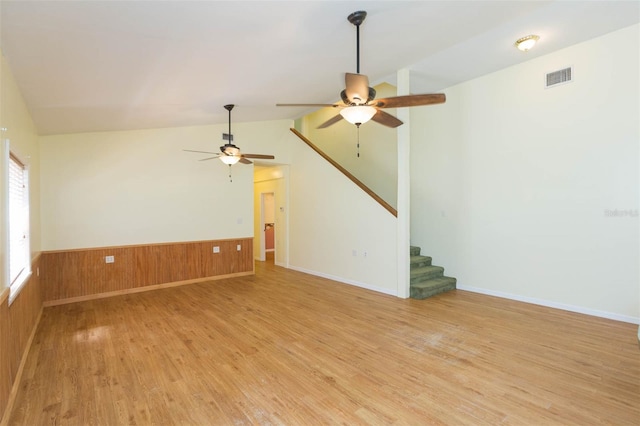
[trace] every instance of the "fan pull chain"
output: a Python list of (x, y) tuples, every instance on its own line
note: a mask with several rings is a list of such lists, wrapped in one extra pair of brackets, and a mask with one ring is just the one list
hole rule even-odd
[(231, 169), (231, 165), (229, 165), (229, 177), (231, 183), (232, 181), (232, 176)]

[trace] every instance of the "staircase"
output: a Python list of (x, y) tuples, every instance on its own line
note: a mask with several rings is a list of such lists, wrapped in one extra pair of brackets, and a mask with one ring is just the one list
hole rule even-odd
[(416, 299), (424, 299), (437, 294), (456, 289), (456, 278), (448, 277), (444, 276), (444, 268), (432, 265), (432, 261), (431, 257), (420, 255), (421, 247), (411, 246), (410, 249), (410, 297)]

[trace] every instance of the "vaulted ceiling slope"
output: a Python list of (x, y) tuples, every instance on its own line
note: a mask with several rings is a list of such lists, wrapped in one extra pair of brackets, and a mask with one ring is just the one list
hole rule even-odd
[[(299, 108), (277, 108), (276, 102), (336, 102), (344, 83), (344, 72), (356, 72), (355, 29), (346, 19), (351, 12), (365, 9), (369, 14), (361, 29), (361, 72), (368, 75), (372, 84), (394, 80), (397, 69), (410, 68), (413, 93), (431, 93), (455, 84), (639, 22), (639, 2), (633, 1), (195, 1), (1, 1), (0, 8), (2, 50), (41, 134), (138, 129), (224, 123), (227, 115), (221, 106), (232, 102), (237, 105), (236, 121), (255, 121), (296, 118), (308, 112)], [(517, 38), (532, 33), (542, 36), (537, 48), (525, 54), (512, 47)]]

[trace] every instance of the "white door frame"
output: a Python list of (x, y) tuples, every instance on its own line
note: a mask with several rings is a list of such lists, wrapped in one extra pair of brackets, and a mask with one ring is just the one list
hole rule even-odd
[(260, 195), (260, 244), (258, 260), (262, 261), (266, 261), (266, 254), (265, 233), (265, 215), (264, 213), (265, 209), (264, 196), (267, 192), (261, 192)]
[[(269, 195), (274, 199), (271, 207), (274, 211), (270, 212), (273, 219), (274, 229), (276, 226), (276, 208), (275, 203), (276, 195), (275, 191), (271, 190), (272, 191), (262, 192), (260, 194), (260, 244), (259, 261), (266, 261), (266, 231), (265, 224), (266, 226), (265, 217), (265, 196)], [(275, 228), (274, 230), (274, 247), (273, 251), (275, 252), (276, 242)]]

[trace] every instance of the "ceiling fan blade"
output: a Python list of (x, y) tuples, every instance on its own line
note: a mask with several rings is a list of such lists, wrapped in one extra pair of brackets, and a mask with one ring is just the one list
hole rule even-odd
[(386, 108), (409, 107), (443, 103), (447, 100), (445, 94), (419, 94), (415, 95), (410, 95), (400, 96), (378, 99), (369, 105), (379, 108)]
[(218, 154), (217, 156), (201, 159), (198, 161), (205, 161), (213, 159), (216, 159), (220, 157)]
[(280, 103), (275, 105), (277, 106), (294, 107), (337, 107), (341, 105), (334, 104), (312, 103)]
[(367, 101), (369, 97), (369, 85), (368, 76), (361, 74), (345, 73), (345, 93), (348, 99), (353, 103), (359, 104), (363, 103)]
[(337, 114), (337, 115), (326, 121), (319, 126), (318, 125), (317, 129), (321, 129), (326, 128), (338, 122), (343, 119), (342, 115), (341, 114)]
[(275, 159), (275, 156), (271, 155), (257, 154), (242, 154), (241, 157), (257, 159)]
[(388, 127), (395, 128), (403, 124), (403, 122), (397, 118), (390, 114), (380, 110), (377, 110), (373, 117), (370, 119), (380, 124), (384, 125)]
[(251, 161), (247, 159), (243, 157), (240, 158), (239, 162), (245, 164), (252, 164), (252, 162)]
[(192, 150), (184, 149), (182, 150), (188, 152), (202, 153), (213, 154), (218, 154), (214, 152), (204, 151)]

